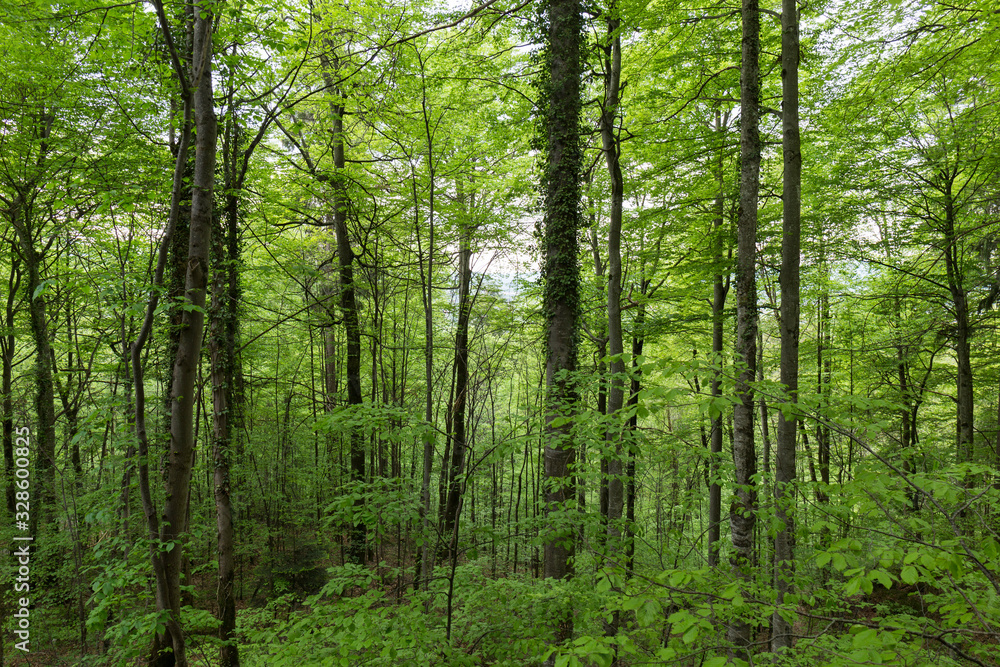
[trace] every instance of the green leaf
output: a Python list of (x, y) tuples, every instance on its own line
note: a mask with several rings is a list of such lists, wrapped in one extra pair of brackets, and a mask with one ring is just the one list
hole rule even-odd
[(892, 584), (892, 579), (890, 575), (886, 572), (882, 570), (874, 570), (871, 574), (872, 577), (878, 581), (881, 585), (887, 589), (891, 588)]
[(36, 299), (42, 294), (43, 294), (48, 287), (53, 281), (52, 279), (47, 279), (40, 282), (36, 287), (33, 292), (32, 296), (32, 300)]
[(900, 574), (900, 577), (903, 582), (907, 584), (915, 584), (918, 579), (918, 573), (915, 567), (911, 566), (908, 566), (903, 568)]
[(853, 644), (854, 648), (867, 648), (874, 647), (879, 645), (878, 632), (875, 628), (870, 628), (862, 631), (855, 635), (853, 639)]

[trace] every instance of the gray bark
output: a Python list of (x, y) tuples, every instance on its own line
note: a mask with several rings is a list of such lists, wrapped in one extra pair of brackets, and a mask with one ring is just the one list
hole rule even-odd
[(621, 535), (621, 522), (625, 499), (625, 487), (623, 473), (623, 427), (618, 422), (618, 415), (624, 404), (624, 375), (625, 371), (621, 308), (622, 275), (621, 244), (623, 201), (623, 179), (620, 163), (621, 144), (615, 126), (618, 116), (621, 68), (620, 22), (615, 1), (609, 6), (609, 17), (607, 21), (608, 40), (605, 46), (605, 94), (600, 121), (602, 146), (608, 170), (611, 187), (608, 240), (608, 286), (607, 291), (608, 347), (611, 358), (607, 402), (607, 414), (610, 420), (605, 434), (606, 468), (608, 495), (606, 512), (608, 545), (612, 551), (619, 549), (617, 542)]
[[(730, 510), (731, 537), (733, 546), (732, 566), (735, 576), (749, 583), (754, 566), (754, 533), (757, 509), (757, 488), (753, 478), (757, 471), (754, 422), (754, 392), (752, 386), (756, 368), (756, 344), (758, 321), (755, 271), (757, 219), (761, 149), (759, 134), (759, 98), (760, 9), (758, 0), (742, 0), (741, 127), (741, 165), (737, 230), (737, 265), (736, 269), (737, 329), (735, 361), (740, 369), (736, 387), (740, 400), (734, 407), (733, 422), (733, 451), (736, 487)], [(739, 656), (745, 656), (752, 640), (750, 624), (737, 618), (728, 628), (727, 636)]]
[[(799, 337), (801, 159), (798, 111), (798, 68), (799, 52), (798, 21), (796, 0), (782, 0), (782, 147), (784, 166), (782, 201), (783, 206), (782, 255), (780, 277), (781, 299), (780, 337), (781, 341), (780, 364), (780, 380), (787, 394), (787, 401), (796, 402), (798, 393)], [(796, 445), (796, 418), (782, 410), (778, 416), (778, 430), (775, 457), (775, 508), (778, 525), (774, 543), (774, 585), (779, 609), (786, 595), (793, 591), (794, 564), (793, 555), (794, 527), (793, 518)], [(791, 624), (776, 610), (772, 618), (772, 651), (777, 652), (792, 646)]]

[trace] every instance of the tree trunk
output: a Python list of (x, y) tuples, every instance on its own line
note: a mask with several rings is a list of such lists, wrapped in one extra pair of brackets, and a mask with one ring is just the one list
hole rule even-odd
[(216, 598), (219, 616), (220, 662), (221, 667), (239, 667), (239, 656), (235, 635), (234, 558), (234, 537), (233, 510), (230, 492), (230, 467), (234, 438), (238, 436), (243, 399), (237, 392), (239, 328), (241, 293), (239, 270), (240, 252), (238, 236), (239, 214), (239, 184), (236, 176), (239, 135), (239, 128), (231, 116), (226, 124), (226, 143), (224, 155), (225, 202), (225, 233), (225, 244), (221, 233), (214, 245), (214, 269), (209, 343), (213, 408), (213, 431), (214, 491), (216, 511), (218, 563), (217, 589)]
[[(548, 89), (546, 97), (547, 165), (545, 177), (544, 264), (544, 310), (546, 314), (546, 394), (544, 446), (544, 488), (547, 531), (544, 537), (543, 573), (546, 578), (562, 579), (571, 576), (576, 532), (566, 505), (575, 498), (571, 475), (575, 451), (568, 418), (574, 413), (577, 394), (572, 375), (576, 371), (579, 300), (578, 230), (580, 226), (580, 183), (582, 154), (579, 137), (582, 22), (579, 0), (550, 0), (549, 9)], [(572, 634), (572, 617), (566, 614), (556, 620), (555, 642), (567, 642)]]
[(174, 665), (187, 666), (184, 634), (180, 626), (181, 597), (180, 586), (183, 547), (182, 536), (187, 530), (188, 507), (195, 441), (194, 432), (195, 385), (202, 346), (207, 280), (212, 234), (214, 173), (216, 157), (216, 125), (212, 80), (212, 38), (213, 12), (211, 7), (198, 3), (195, 9), (192, 69), (189, 84), (194, 110), (196, 145), (185, 283), (185, 300), (176, 356), (173, 367), (170, 403), (170, 444), (166, 464), (165, 500), (159, 534), (163, 575), (157, 582), (156, 601), (158, 611), (170, 611), (167, 627)]
[[(330, 51), (321, 57), (324, 80), (335, 100), (329, 105), (332, 117), (331, 140), (334, 168), (334, 174), (330, 180), (333, 191), (333, 207), (332, 216), (337, 248), (339, 272), (340, 305), (345, 332), (347, 357), (345, 366), (348, 404), (353, 408), (363, 404), (361, 380), (361, 335), (355, 287), (353, 263), (355, 256), (351, 246), (346, 217), (351, 204), (346, 187), (344, 125), (345, 104), (343, 93), (334, 77), (339, 76), (340, 62), (330, 42), (325, 41)], [(349, 435), (350, 457), (350, 480), (356, 484), (362, 484), (365, 480), (366, 463), (364, 441), (360, 429), (353, 427)], [(367, 525), (358, 517), (350, 530), (347, 559), (354, 564), (363, 564), (366, 559)], [(356, 488), (355, 513), (360, 517), (364, 504), (360, 489)]]
[(449, 484), (444, 523), (444, 535), (453, 537), (449, 543), (449, 558), (454, 561), (458, 531), (457, 526), (464, 482), (461, 478), (464, 471), (467, 446), (466, 421), (466, 408), (469, 378), (468, 359), (468, 333), (471, 308), (471, 263), (473, 226), (470, 217), (462, 182), (457, 183), (458, 202), (465, 216), (459, 220), (460, 231), (459, 250), (459, 290), (458, 305), (459, 309), (456, 331), (454, 363), (455, 375), (454, 401), (451, 407), (452, 441), (452, 455), (448, 474)]
[[(713, 224), (716, 272), (713, 277), (713, 299), (712, 303), (713, 333), (712, 363), (714, 368), (710, 389), (713, 402), (719, 400), (722, 394), (721, 386), (723, 358), (724, 309), (729, 289), (729, 282), (723, 274), (723, 233), (722, 228), (724, 220), (724, 137), (725, 125), (721, 111), (715, 110), (715, 127), (718, 144), (718, 151), (715, 164), (717, 193), (715, 203), (715, 215)], [(721, 498), (720, 469), (723, 440), (723, 416), (721, 411), (712, 419), (710, 435), (708, 561), (710, 567), (718, 566), (721, 516)]]
[(544, 576), (552, 578), (567, 578), (571, 573), (570, 561), (573, 553), (573, 532), (560, 525), (564, 504), (574, 497), (568, 486), (574, 451), (570, 438), (569, 424), (562, 419), (572, 413), (577, 394), (570, 376), (576, 369), (577, 351), (576, 334), (579, 305), (579, 278), (577, 230), (579, 226), (581, 155), (579, 133), (581, 54), (581, 15), (578, 0), (553, 0), (549, 5), (549, 84), (547, 104), (547, 138), (548, 160), (546, 178), (544, 260), (545, 291), (544, 300), (547, 317), (547, 345), (546, 378), (547, 391), (545, 455), (545, 505), (550, 527), (544, 548)]
[(971, 329), (969, 319), (969, 309), (959, 257), (959, 252), (955, 228), (956, 212), (952, 190), (953, 178), (946, 175), (943, 189), (945, 210), (943, 219), (945, 243), (944, 255), (948, 285), (952, 298), (956, 323), (954, 339), (954, 346), (957, 364), (956, 377), (957, 426), (956, 431), (956, 459), (958, 463), (970, 463), (973, 458), (974, 418), (974, 398), (970, 348)]
[[(27, 276), (26, 289), (30, 327), (35, 350), (35, 410), (37, 425), (32, 431), (32, 440), (37, 452), (35, 461), (38, 494), (35, 504), (39, 511), (30, 513), (30, 532), (37, 536), (39, 527), (45, 527), (55, 515), (53, 510), (55, 498), (55, 393), (53, 377), (53, 354), (50, 341), (49, 321), (41, 276), (43, 257), (35, 245), (35, 239), (40, 233), (36, 228), (29, 193), (23, 190), (18, 192), (10, 211), (10, 219), (16, 233)], [(43, 113), (40, 122), (41, 154), (46, 152), (45, 145), (50, 124)], [(32, 184), (25, 186), (25, 190), (35, 188)]]
[[(734, 406), (733, 423), (733, 450), (736, 486), (730, 510), (731, 537), (734, 551), (732, 559), (734, 574), (749, 585), (754, 565), (754, 536), (757, 510), (755, 433), (754, 426), (754, 392), (751, 384), (755, 377), (758, 316), (755, 272), (756, 250), (757, 213), (761, 148), (759, 133), (759, 75), (760, 29), (758, 0), (742, 0), (741, 125), (741, 165), (737, 238), (737, 333), (735, 360), (740, 369), (736, 387), (740, 401)], [(729, 627), (727, 634), (729, 641), (735, 645), (737, 655), (745, 658), (752, 640), (750, 624), (737, 618)]]
[[(782, 201), (783, 206), (782, 261), (780, 273), (781, 304), (780, 333), (781, 342), (780, 363), (780, 380), (787, 394), (787, 402), (796, 402), (798, 393), (800, 294), (800, 229), (801, 161), (798, 110), (798, 67), (799, 53), (798, 20), (796, 0), (782, 0), (782, 118), (783, 136), (782, 147), (784, 166)], [(783, 409), (778, 416), (778, 430), (775, 457), (775, 508), (778, 524), (774, 545), (774, 583), (778, 608), (772, 616), (772, 652), (792, 646), (791, 623), (779, 612), (785, 596), (793, 591), (794, 563), (793, 557), (794, 537), (794, 492), (796, 445), (796, 416)]]
[(621, 282), (622, 278), (621, 241), (623, 198), (623, 179), (620, 164), (621, 145), (615, 127), (618, 116), (621, 68), (620, 23), (616, 1), (611, 1), (607, 21), (607, 41), (604, 47), (604, 77), (605, 95), (601, 112), (600, 127), (602, 146), (608, 170), (611, 187), (608, 240), (608, 282), (607, 293), (608, 345), (611, 358), (607, 405), (608, 425), (605, 435), (605, 450), (608, 496), (606, 512), (608, 544), (609, 553), (617, 553), (620, 547), (621, 528), (620, 524), (624, 508), (623, 449), (623, 427), (617, 421), (624, 402), (625, 369), (621, 309)]
[(12, 386), (15, 345), (16, 341), (14, 331), (16, 295), (21, 281), (20, 260), (16, 252), (10, 252), (11, 261), (5, 312), (3, 323), (6, 333), (0, 337), (0, 357), (2, 357), (2, 385), (0, 391), (3, 395), (2, 404), (3, 453), (5, 465), (5, 494), (9, 516), (15, 516), (15, 495), (14, 472), (15, 467), (14, 446), (14, 423)]

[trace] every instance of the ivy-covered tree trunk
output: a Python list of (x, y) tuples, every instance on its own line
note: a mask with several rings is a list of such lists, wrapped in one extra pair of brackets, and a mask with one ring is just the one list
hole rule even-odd
[[(570, 479), (574, 450), (567, 416), (572, 414), (577, 397), (572, 375), (576, 369), (578, 337), (577, 325), (579, 308), (579, 273), (577, 232), (580, 226), (580, 194), (581, 152), (579, 133), (582, 24), (579, 0), (553, 0), (549, 3), (548, 88), (546, 116), (547, 166), (545, 177), (544, 267), (547, 356), (546, 365), (547, 405), (544, 462), (545, 511), (550, 526), (544, 545), (544, 577), (561, 579), (570, 576), (575, 532), (570, 526), (565, 504), (575, 498)], [(567, 618), (562, 621), (562, 639), (568, 638), (572, 622)]]
[(233, 453), (233, 441), (238, 435), (242, 412), (242, 397), (238, 391), (240, 370), (238, 353), (241, 297), (240, 275), (239, 220), (239, 187), (236, 173), (239, 128), (231, 116), (227, 122), (224, 161), (225, 200), (223, 226), (214, 244), (213, 261), (213, 276), (209, 346), (213, 408), (212, 453), (214, 465), (213, 477), (216, 518), (218, 564), (216, 601), (218, 609), (220, 649), (219, 664), (223, 667), (239, 667), (239, 653), (236, 641), (234, 529), (230, 471)]
[[(736, 388), (740, 401), (734, 406), (733, 425), (733, 451), (736, 487), (730, 510), (731, 537), (733, 546), (732, 566), (737, 577), (749, 583), (754, 567), (754, 536), (757, 510), (755, 433), (754, 426), (754, 391), (752, 386), (756, 368), (756, 344), (758, 321), (755, 271), (757, 218), (761, 148), (759, 133), (759, 89), (760, 13), (758, 0), (742, 0), (741, 119), (741, 161), (737, 239), (736, 296), (737, 302), (737, 333), (735, 359), (739, 369)], [(751, 628), (748, 622), (737, 619), (730, 624), (727, 634), (729, 641), (735, 645), (737, 654), (744, 655), (752, 641)]]
[[(782, 257), (780, 276), (781, 301), (780, 310), (780, 380), (787, 394), (787, 401), (796, 402), (798, 390), (800, 298), (800, 229), (801, 161), (798, 110), (798, 68), (799, 52), (797, 0), (782, 0), (782, 43), (781, 47), (782, 87), (782, 149), (784, 165), (782, 199), (783, 210)], [(796, 447), (796, 417), (783, 409), (778, 416), (778, 429), (775, 459), (775, 510), (778, 523), (774, 544), (774, 585), (778, 607), (772, 617), (772, 652), (792, 646), (791, 624), (781, 612), (784, 596), (792, 591), (794, 526), (793, 514)]]
[[(582, 19), (578, 0), (551, 0), (548, 9), (548, 85), (545, 113), (547, 160), (545, 177), (544, 264), (544, 306), (546, 317), (546, 409), (544, 443), (544, 509), (548, 526), (544, 541), (542, 572), (545, 578), (565, 579), (571, 576), (576, 532), (572, 518), (576, 513), (566, 507), (576, 496), (572, 481), (575, 447), (571, 435), (571, 417), (578, 399), (573, 376), (576, 370), (578, 341), (579, 294), (578, 231), (580, 224), (580, 187), (582, 155), (579, 137)], [(555, 641), (562, 643), (572, 637), (572, 617), (567, 613), (556, 619)]]
[(212, 28), (214, 17), (211, 7), (199, 2), (194, 10), (193, 57), (188, 88), (193, 104), (196, 144), (185, 283), (185, 300), (176, 356), (173, 367), (170, 403), (170, 444), (166, 462), (165, 500), (159, 534), (163, 580), (157, 582), (156, 603), (158, 611), (170, 611), (167, 627), (172, 653), (160, 655), (160, 663), (187, 665), (185, 636), (180, 624), (181, 602), (182, 536), (187, 530), (188, 506), (193, 462), (195, 385), (202, 345), (213, 219), (217, 124), (215, 115), (212, 80)]

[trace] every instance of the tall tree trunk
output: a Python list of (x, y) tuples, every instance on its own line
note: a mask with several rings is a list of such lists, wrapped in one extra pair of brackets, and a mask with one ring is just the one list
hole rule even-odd
[[(344, 104), (334, 104), (333, 131), (335, 176), (334, 181), (334, 208), (333, 215), (340, 272), (340, 293), (346, 340), (347, 356), (346, 365), (348, 404), (352, 406), (360, 406), (363, 402), (361, 382), (361, 351), (360, 328), (354, 280), (353, 263), (354, 256), (346, 223), (349, 203), (343, 173), (345, 166), (343, 127)], [(355, 428), (350, 435), (350, 465), (352, 482), (361, 483), (365, 481), (365, 450), (361, 431)], [(366, 526), (360, 519), (351, 528), (349, 555), (351, 562), (362, 565), (365, 560)], [(364, 505), (360, 496), (355, 505)]]
[(462, 493), (465, 484), (461, 478), (464, 470), (467, 447), (466, 410), (469, 380), (468, 357), (468, 333), (471, 308), (471, 264), (473, 227), (461, 177), (456, 185), (459, 205), (464, 215), (459, 221), (459, 288), (458, 305), (459, 309), (456, 330), (454, 362), (455, 379), (454, 400), (451, 407), (452, 444), (452, 455), (448, 474), (449, 484), (444, 523), (444, 535), (453, 537), (449, 542), (449, 558), (454, 561), (458, 531), (456, 527), (458, 522)]
[[(626, 467), (626, 477), (627, 481), (626, 498), (626, 577), (630, 577), (634, 570), (635, 539), (634, 535), (636, 500), (636, 461), (640, 453), (638, 443), (638, 412), (633, 410), (629, 422), (630, 435), (628, 442), (630, 447)], [(638, 398), (641, 387), (641, 368), (637, 362), (643, 352), (645, 337), (643, 329), (645, 324), (646, 305), (644, 300), (638, 306), (633, 325), (632, 348), (632, 375), (630, 386), (629, 407), (638, 406)], [(640, 279), (642, 298), (647, 295), (649, 282), (643, 274)]]
[(213, 408), (213, 430), (214, 492), (216, 511), (218, 566), (216, 601), (219, 615), (220, 663), (221, 667), (239, 667), (239, 654), (235, 635), (234, 554), (234, 531), (230, 481), (230, 469), (234, 438), (238, 436), (242, 410), (242, 397), (238, 392), (237, 377), (240, 373), (238, 352), (241, 292), (240, 279), (240, 252), (238, 235), (239, 217), (239, 187), (237, 169), (240, 130), (231, 114), (225, 128), (224, 172), (225, 192), (224, 226), (214, 245), (214, 269), (209, 343)]
[[(620, 163), (621, 143), (616, 126), (619, 116), (621, 77), (621, 47), (619, 10), (616, 0), (611, 0), (607, 16), (607, 40), (604, 45), (604, 96), (600, 120), (601, 139), (611, 187), (609, 209), (607, 311), (608, 323), (608, 344), (610, 357), (607, 408), (607, 426), (605, 434), (604, 453), (608, 493), (606, 520), (608, 564), (620, 566), (625, 564), (613, 563), (622, 552), (622, 517), (625, 509), (626, 481), (624, 474), (625, 446), (631, 433), (620, 420), (625, 398), (625, 369), (621, 306), (622, 276), (621, 243), (623, 204), (623, 177)], [(605, 622), (605, 635), (610, 636), (617, 634), (621, 619), (619, 611), (614, 611), (610, 622)]]
[(973, 457), (974, 431), (974, 398), (970, 346), (971, 331), (969, 307), (960, 260), (955, 224), (957, 214), (952, 190), (955, 176), (948, 174), (943, 177), (944, 212), (943, 227), (945, 245), (944, 252), (947, 280), (953, 303), (956, 323), (954, 339), (954, 346), (957, 364), (956, 377), (957, 424), (956, 431), (956, 460), (960, 463), (970, 463)]
[(616, 1), (612, 0), (608, 10), (607, 29), (607, 41), (604, 46), (604, 82), (605, 92), (600, 121), (601, 140), (611, 186), (611, 195), (609, 211), (607, 309), (608, 325), (608, 345), (611, 358), (607, 405), (608, 425), (605, 435), (605, 452), (608, 495), (606, 514), (609, 553), (615, 553), (620, 549), (621, 523), (624, 506), (623, 451), (623, 428), (617, 421), (624, 402), (625, 369), (621, 309), (622, 274), (621, 241), (623, 202), (623, 179), (620, 163), (620, 142), (615, 126), (618, 118), (621, 66), (621, 49), (619, 12)]
[[(546, 103), (547, 155), (544, 234), (544, 307), (546, 315), (546, 385), (547, 389), (544, 464), (545, 511), (548, 527), (544, 540), (543, 572), (545, 577), (561, 579), (571, 576), (575, 532), (565, 507), (575, 496), (570, 480), (575, 450), (567, 417), (574, 412), (577, 395), (572, 376), (576, 369), (579, 298), (578, 230), (580, 226), (580, 185), (582, 154), (580, 145), (581, 67), (582, 19), (579, 0), (551, 0), (548, 7), (548, 86)], [(565, 615), (557, 621), (556, 641), (567, 641), (572, 633), (572, 618)]]
[[(132, 371), (134, 398), (134, 422), (139, 460), (138, 466), (140, 495), (147, 526), (150, 545), (150, 558), (153, 569), (157, 593), (157, 605), (161, 599), (160, 592), (168, 587), (164, 565), (163, 552), (158, 546), (160, 530), (156, 507), (152, 498), (149, 477), (149, 441), (145, 418), (146, 410), (142, 353), (150, 334), (158, 303), (172, 239), (177, 227), (181, 208), (180, 201), (184, 186), (184, 175), (189, 153), (189, 144), (192, 133), (192, 109), (190, 95), (185, 95), (180, 131), (176, 148), (176, 157), (171, 205), (166, 229), (160, 244), (156, 268), (143, 322), (135, 339), (130, 347), (129, 354)], [(148, 664), (168, 666), (174, 663), (174, 656), (165, 650), (171, 636), (167, 633), (154, 635)], [(158, 8), (162, 25), (166, 26), (161, 4)], [(180, 627), (172, 626), (167, 629), (171, 632)]]
[(11, 260), (3, 324), (6, 333), (0, 337), (0, 358), (2, 358), (2, 385), (0, 391), (3, 395), (2, 408), (3, 453), (5, 465), (5, 495), (9, 516), (15, 516), (15, 496), (14, 473), (15, 466), (14, 447), (14, 423), (12, 387), (15, 345), (16, 341), (14, 331), (16, 295), (21, 282), (20, 260), (12, 245), (10, 254)]
[[(710, 389), (713, 403), (722, 397), (722, 374), (724, 334), (724, 311), (729, 289), (728, 273), (723, 276), (723, 231), (725, 196), (724, 165), (724, 135), (726, 124), (720, 109), (715, 110), (715, 127), (718, 145), (715, 168), (717, 189), (713, 227), (714, 258), (716, 269), (713, 278), (713, 298), (712, 302), (713, 334), (712, 363), (714, 368)], [(708, 563), (710, 567), (718, 566), (721, 516), (721, 491), (720, 468), (723, 444), (723, 416), (721, 410), (712, 420), (710, 433)]]
[[(339, 82), (334, 80), (340, 74), (340, 62), (333, 45), (326, 39), (326, 44), (330, 51), (321, 57), (324, 80), (335, 99), (330, 104), (332, 119), (331, 143), (335, 173), (330, 180), (333, 189), (332, 216), (337, 248), (339, 272), (340, 304), (345, 333), (347, 357), (345, 366), (348, 404), (353, 408), (363, 404), (361, 380), (361, 334), (356, 295), (353, 263), (355, 255), (352, 249), (347, 224), (347, 216), (351, 203), (346, 189), (344, 127), (345, 101)], [(360, 429), (353, 427), (349, 435), (350, 457), (350, 477), (352, 482), (359, 484), (365, 482), (366, 466), (364, 440)], [(348, 560), (356, 565), (365, 563), (367, 533), (365, 523), (358, 517), (350, 530)], [(360, 517), (364, 502), (360, 492), (355, 502), (356, 514)]]
[[(782, 201), (783, 206), (782, 255), (780, 278), (781, 300), (780, 336), (781, 340), (780, 365), (780, 380), (787, 394), (787, 401), (796, 403), (798, 394), (800, 289), (800, 229), (801, 159), (798, 112), (798, 67), (799, 53), (798, 20), (796, 0), (782, 0), (782, 43), (781, 50), (782, 72), (782, 147), (784, 166)], [(792, 646), (791, 624), (780, 611), (785, 595), (793, 591), (794, 563), (793, 557), (794, 535), (794, 492), (796, 444), (796, 416), (783, 409), (778, 416), (778, 430), (775, 457), (775, 508), (778, 524), (774, 545), (774, 585), (778, 607), (772, 617), (772, 652)]]
[(160, 664), (187, 665), (184, 634), (180, 626), (181, 598), (180, 584), (183, 548), (182, 538), (187, 529), (188, 509), (195, 440), (194, 425), (195, 386), (202, 346), (207, 280), (212, 237), (217, 124), (214, 107), (212, 76), (212, 28), (214, 16), (212, 7), (198, 2), (195, 7), (192, 52), (193, 56), (188, 87), (193, 105), (196, 142), (185, 285), (186, 307), (183, 312), (172, 376), (170, 403), (170, 442), (166, 465), (165, 502), (159, 528), (162, 574), (157, 580), (156, 602), (158, 611), (169, 611), (167, 627), (172, 653), (159, 656)]
[[(758, 0), (742, 0), (741, 119), (741, 165), (737, 238), (736, 288), (737, 292), (737, 333), (735, 360), (740, 369), (736, 388), (740, 401), (734, 406), (733, 423), (733, 449), (736, 488), (730, 510), (731, 537), (734, 551), (732, 559), (734, 574), (749, 585), (754, 565), (754, 538), (757, 508), (755, 432), (754, 427), (754, 392), (752, 386), (755, 377), (758, 316), (755, 272), (757, 219), (761, 149), (759, 133), (759, 89), (760, 13)], [(735, 645), (737, 654), (744, 657), (752, 640), (750, 624), (737, 618), (729, 627), (727, 634), (729, 641)]]
[[(40, 230), (36, 230), (31, 191), (36, 187), (32, 182), (18, 192), (9, 214), (17, 237), (27, 279), (25, 287), (27, 297), (30, 328), (35, 349), (35, 398), (34, 402), (37, 425), (32, 430), (32, 441), (37, 448), (35, 463), (38, 480), (37, 511), (30, 514), (30, 532), (37, 536), (39, 527), (46, 527), (54, 517), (55, 485), (55, 392), (53, 376), (53, 354), (50, 341), (49, 319), (42, 287), (42, 270), (43, 256), (36, 246), (36, 236), (40, 236)], [(42, 112), (39, 122), (40, 155), (44, 156), (51, 122), (48, 115)]]
[(433, 144), (433, 134), (426, 104), (426, 87), (423, 83), (424, 65), (422, 57), (418, 48), (417, 55), (420, 63), (422, 80), (421, 103), (425, 134), (428, 144), (429, 203), (428, 218), (428, 240), (426, 274), (420, 245), (419, 202), (415, 173), (412, 182), (415, 227), (418, 249), (418, 261), (422, 285), (421, 295), (424, 308), (425, 342), (425, 431), (423, 437), (422, 503), (424, 544), (422, 545), (417, 580), (423, 572), (425, 589), (429, 587), (434, 567), (434, 550), (430, 545), (431, 485), (431, 475), (435, 448), (433, 402), (433, 352), (434, 348), (433, 315), (434, 254), (435, 248), (435, 160)]

